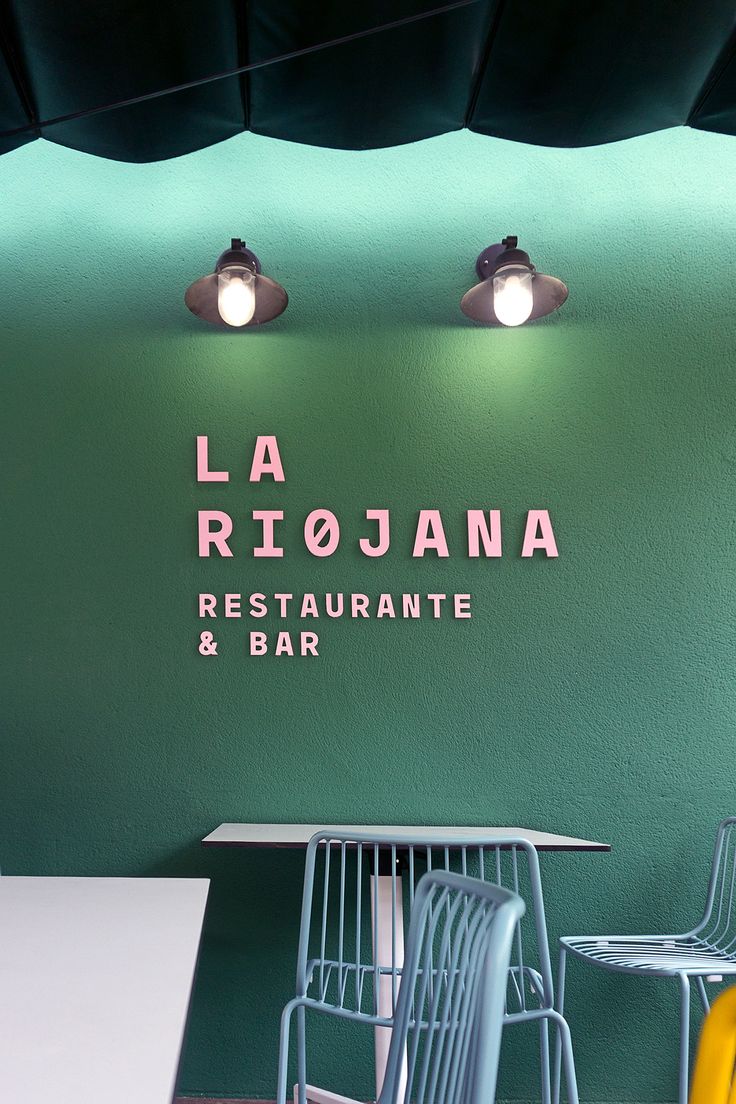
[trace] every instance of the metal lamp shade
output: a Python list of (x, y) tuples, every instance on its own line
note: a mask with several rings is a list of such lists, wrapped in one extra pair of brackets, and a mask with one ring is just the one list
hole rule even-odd
[(255, 311), (249, 322), (241, 327), (230, 326), (221, 318), (218, 307), (218, 277), (216, 272), (195, 281), (185, 292), (185, 302), (188, 309), (206, 321), (231, 330), (244, 329), (268, 322), (277, 317), (285, 310), (288, 304), (288, 295), (285, 289), (275, 281), (261, 274), (255, 276)]
[[(532, 283), (533, 295), (533, 307), (528, 321), (548, 315), (560, 307), (568, 297), (568, 288), (560, 279), (535, 272)], [(493, 289), (493, 279), (491, 277), (483, 280), (468, 291), (463, 297), (460, 305), (464, 314), (475, 321), (490, 325), (502, 326), (496, 315), (494, 310)]]

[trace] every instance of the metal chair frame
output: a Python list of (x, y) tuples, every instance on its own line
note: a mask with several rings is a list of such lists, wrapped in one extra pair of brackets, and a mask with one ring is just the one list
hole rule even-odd
[[(579, 1104), (570, 1031), (562, 1013), (556, 1009), (538, 856), (533, 844), (521, 837), (451, 838), (317, 832), (307, 847), (297, 966), (296, 1000), (307, 1003), (298, 1006), (296, 1104), (334, 1104), (344, 1098), (307, 1084), (304, 1008), (316, 1007), (377, 1028), (377, 1070), (379, 1046), (389, 1047), (396, 1016), (398, 986), (402, 975), (403, 926), (401, 918), (403, 895), (401, 865), (408, 873), (408, 903), (413, 909), (419, 865), (450, 872), (453, 862), (463, 877), (475, 866), (481, 883), (499, 886), (505, 879), (512, 891), (524, 897), (521, 887), (525, 865), (529, 891), (530, 921), (536, 944), (536, 960), (525, 956), (521, 920), (516, 924), (504, 1014), (504, 1027), (533, 1022), (539, 1025), (542, 1104), (552, 1104), (552, 1079), (549, 1039), (549, 1023), (556, 1029), (571, 1104)], [(380, 893), (390, 893), (391, 931), (380, 931), (377, 919), (381, 912)], [(384, 875), (383, 887), (374, 876), (369, 895), (363, 887), (366, 868)], [(374, 920), (369, 940), (362, 926), (367, 912)], [(350, 855), (355, 859), (355, 878), (347, 872)], [(318, 872), (322, 880), (321, 893), (314, 893)], [(318, 943), (309, 954), (317, 929)], [(380, 1071), (377, 1095), (381, 1096)]]
[[(432, 871), (420, 879), (413, 902), (406, 957), (400, 978), (385, 1076), (378, 1104), (402, 1104), (411, 1100), (418, 1104), (485, 1104), (494, 1099), (507, 985), (507, 974), (515, 930), (525, 908), (522, 898), (506, 889), (447, 871)], [(302, 1017), (307, 1009), (351, 1019), (352, 1012), (302, 995), (288, 1003), (282, 1015), (277, 1104), (286, 1104), (288, 1056), (291, 1019), (295, 1011)]]
[[(564, 1014), (566, 962), (568, 953), (581, 960), (605, 970), (632, 975), (679, 979), (680, 1011), (678, 1089), (679, 1104), (688, 1104), (691, 978), (694, 982), (705, 1014), (711, 1008), (705, 986), (706, 979), (721, 980), (721, 976), (736, 973), (736, 818), (731, 816), (721, 821), (717, 832), (703, 916), (696, 926), (682, 935), (570, 936), (560, 939), (557, 1010)], [(555, 1087), (554, 1104), (559, 1102), (560, 1058), (559, 1045), (556, 1049), (554, 1077)]]

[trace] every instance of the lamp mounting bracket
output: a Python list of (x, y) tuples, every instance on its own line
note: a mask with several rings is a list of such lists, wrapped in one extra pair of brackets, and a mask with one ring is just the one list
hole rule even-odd
[(242, 265), (250, 268), (257, 274), (261, 274), (261, 266), (258, 258), (245, 244), (240, 238), (231, 238), (231, 247), (223, 252), (216, 261), (215, 273), (229, 265)]
[(487, 279), (493, 275), (498, 265), (502, 254), (508, 253), (508, 263), (515, 263), (527, 266), (534, 273), (534, 267), (531, 263), (527, 254), (523, 251), (518, 249), (518, 237), (514, 235), (508, 235), (502, 242), (489, 246), (481, 252), (476, 261), (476, 271), (481, 280)]
[(476, 263), (476, 271), (481, 280), (489, 278), (494, 272), (498, 258), (507, 248), (506, 242), (510, 239), (505, 239), (503, 242), (492, 245), (483, 250), (478, 257)]

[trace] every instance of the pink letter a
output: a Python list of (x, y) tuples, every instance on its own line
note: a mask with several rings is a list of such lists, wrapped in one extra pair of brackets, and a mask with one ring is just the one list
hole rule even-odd
[(439, 510), (421, 510), (418, 521), (412, 557), (423, 557), (426, 550), (431, 549), (436, 550), (438, 557), (445, 558), (449, 556), (447, 544), (440, 512)]
[(550, 518), (548, 510), (530, 510), (528, 512), (521, 556), (525, 558), (532, 557), (535, 549), (544, 549), (548, 558), (558, 557), (558, 552)]
[(275, 482), (285, 482), (285, 478), (276, 437), (272, 436), (257, 436), (249, 479), (250, 482), (260, 482), (263, 474), (272, 474)]

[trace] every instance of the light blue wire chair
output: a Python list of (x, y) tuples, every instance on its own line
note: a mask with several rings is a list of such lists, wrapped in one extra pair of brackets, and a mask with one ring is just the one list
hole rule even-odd
[[(689, 1072), (691, 978), (694, 982), (705, 1013), (710, 1008), (704, 980), (721, 980), (722, 976), (736, 974), (736, 817), (723, 819), (718, 828), (703, 917), (693, 929), (683, 934), (669, 935), (627, 935), (562, 937), (558, 983), (558, 1009), (562, 1014), (564, 1007), (566, 960), (569, 955), (605, 970), (640, 976), (674, 978), (678, 980), (681, 1004), (680, 1016), (678, 1104), (687, 1104)], [(555, 1104), (559, 1098), (560, 1055), (555, 1053)]]
[[(385, 1076), (378, 1104), (489, 1104), (494, 1099), (510, 956), (514, 934), (525, 908), (522, 899), (511, 891), (454, 873), (437, 871), (426, 874), (419, 882), (414, 897), (405, 962), (399, 982)], [(295, 1011), (301, 1016), (309, 1009), (350, 1019), (354, 1014), (347, 1009), (300, 995), (287, 1004), (282, 1017), (277, 1104), (286, 1104), (290, 1021)], [(338, 986), (347, 963), (337, 963)], [(370, 1022), (381, 1023), (374, 1015)]]
[[(533, 844), (522, 838), (483, 837), (479, 838), (343, 834), (325, 831), (313, 835), (307, 849), (297, 967), (296, 998), (374, 1028), (376, 1056), (376, 1099), (381, 1095), (383, 1069), (386, 1064), (403, 965), (404, 910), (413, 908), (417, 884), (423, 872), (440, 869), (478, 877), (484, 883), (508, 888), (530, 903), (527, 917), (517, 923), (507, 978), (504, 1027), (530, 1023), (538, 1026), (541, 1070), (541, 1096), (543, 1104), (551, 1104), (552, 1086), (549, 1037), (550, 1022), (559, 1034), (570, 1103), (578, 1104), (573, 1054), (569, 1028), (561, 1013), (556, 1011), (538, 856)], [(304, 1003), (297, 1008), (297, 1067), (296, 1104), (337, 1104), (342, 1098), (307, 1083)]]

